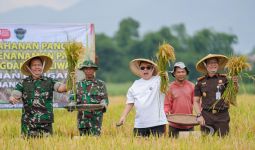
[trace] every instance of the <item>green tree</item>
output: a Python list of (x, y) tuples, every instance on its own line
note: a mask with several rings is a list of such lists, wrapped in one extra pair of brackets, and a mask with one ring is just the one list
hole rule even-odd
[(232, 46), (237, 43), (237, 36), (235, 35), (224, 33), (219, 33), (209, 29), (204, 29), (199, 31), (193, 36), (193, 40), (192, 41), (194, 50), (203, 55), (210, 53), (218, 53), (228, 55), (230, 55), (234, 53), (233, 47)]
[(139, 31), (138, 33), (139, 23), (137, 21), (131, 18), (128, 18), (124, 19), (120, 22), (119, 29), (114, 36), (114, 39), (119, 47), (121, 48), (125, 48), (129, 46), (132, 42), (137, 40), (139, 37)]
[(186, 31), (185, 25), (183, 24), (176, 24), (178, 25), (173, 25), (171, 28), (174, 36), (178, 39), (176, 43), (175, 41), (175, 48), (177, 52), (184, 52), (193, 50), (191, 48), (191, 38)]
[[(204, 56), (210, 53), (218, 53), (222, 54), (229, 55), (234, 53), (233, 49), (233, 45), (237, 43), (237, 39), (236, 35), (226, 33), (218, 32), (208, 29), (203, 29), (197, 32), (193, 35), (188, 35), (184, 24), (180, 24), (174, 25), (170, 27), (163, 27), (159, 30), (154, 32), (150, 32), (139, 38), (139, 34), (138, 30), (139, 26), (139, 22), (131, 18), (125, 18), (120, 23), (119, 28), (112, 38), (104, 34), (96, 34), (96, 50), (99, 57), (99, 62), (100, 68), (98, 72), (98, 76), (108, 82), (126, 82), (134, 80), (136, 77), (130, 72), (128, 64), (132, 59), (141, 57), (144, 58), (155, 59), (155, 55), (158, 49), (159, 45), (165, 42), (170, 43), (174, 47), (176, 56), (176, 61), (183, 61), (187, 65), (191, 72), (189, 76), (189, 80), (194, 80), (201, 75), (196, 71), (195, 67), (195, 63)], [(168, 70), (172, 70), (172, 65)]]
[(137, 57), (141, 57), (153, 59), (154, 58), (160, 44), (161, 44), (164, 42), (169, 42), (173, 44), (173, 43), (177, 42), (177, 40), (173, 35), (171, 32), (170, 28), (166, 27), (162, 27), (158, 32), (152, 32), (148, 33), (145, 35), (144, 36), (140, 43), (138, 43), (139, 45), (137, 49), (131, 49), (131, 54)]
[(122, 63), (121, 59), (122, 57), (122, 53), (119, 52), (116, 45), (115, 44), (112, 39), (104, 34), (97, 34), (96, 37), (96, 50), (99, 61), (98, 60), (100, 68), (98, 71), (98, 77), (104, 80), (111, 80), (109, 79), (108, 78), (109, 74), (118, 71), (118, 67), (115, 67), (117, 63), (120, 67)]

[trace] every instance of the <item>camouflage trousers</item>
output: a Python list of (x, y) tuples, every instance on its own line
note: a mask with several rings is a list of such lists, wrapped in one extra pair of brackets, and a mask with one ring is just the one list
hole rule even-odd
[(102, 124), (103, 116), (94, 116), (90, 118), (88, 118), (78, 119), (78, 127), (80, 135), (80, 136), (87, 135), (99, 136), (101, 133), (101, 128)]
[(38, 137), (43, 137), (47, 136), (45, 137), (52, 135), (53, 132), (52, 123), (36, 123), (30, 124), (26, 123), (22, 123), (21, 126), (21, 135), (24, 137), (29, 137), (27, 138), (33, 137), (31, 138)]

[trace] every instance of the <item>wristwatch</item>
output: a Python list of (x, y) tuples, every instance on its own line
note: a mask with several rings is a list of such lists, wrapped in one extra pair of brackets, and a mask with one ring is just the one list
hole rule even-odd
[(201, 113), (198, 113), (196, 116), (197, 118), (202, 116)]

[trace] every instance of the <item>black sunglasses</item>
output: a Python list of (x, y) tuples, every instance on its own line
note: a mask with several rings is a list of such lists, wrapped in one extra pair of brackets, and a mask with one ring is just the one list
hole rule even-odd
[(140, 70), (146, 70), (144, 69), (149, 70), (150, 70), (154, 67), (150, 66), (146, 66), (148, 67), (140, 67)]

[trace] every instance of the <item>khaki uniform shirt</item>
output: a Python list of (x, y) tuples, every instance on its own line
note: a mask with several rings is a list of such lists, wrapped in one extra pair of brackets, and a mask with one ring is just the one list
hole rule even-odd
[(225, 103), (221, 97), (227, 85), (228, 81), (226, 75), (221, 74), (217, 74), (212, 77), (209, 77), (208, 75), (198, 78), (197, 84), (195, 86), (195, 91), (194, 95), (202, 98), (202, 108), (204, 109), (208, 109), (223, 110), (229, 107), (228, 104)]

